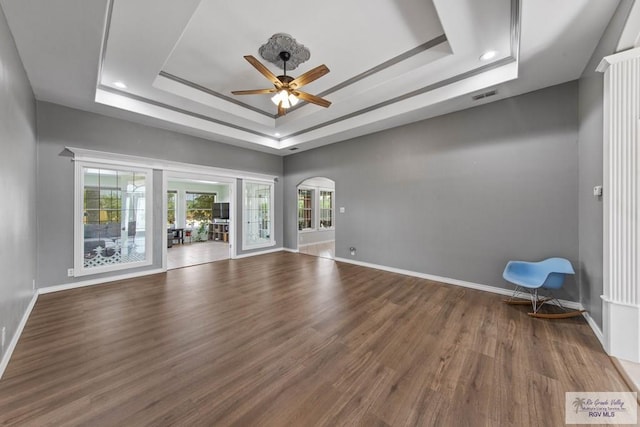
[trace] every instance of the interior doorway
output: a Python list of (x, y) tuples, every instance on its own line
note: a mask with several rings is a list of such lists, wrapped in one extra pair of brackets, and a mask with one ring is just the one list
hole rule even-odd
[(335, 181), (324, 177), (315, 177), (304, 180), (297, 187), (298, 230), (297, 230), (298, 252), (306, 254), (331, 259), (335, 259)]
[(199, 177), (182, 174), (167, 175), (165, 190), (167, 243), (166, 248), (166, 266), (168, 270), (228, 259), (231, 258), (233, 235), (232, 219), (234, 181), (227, 178)]

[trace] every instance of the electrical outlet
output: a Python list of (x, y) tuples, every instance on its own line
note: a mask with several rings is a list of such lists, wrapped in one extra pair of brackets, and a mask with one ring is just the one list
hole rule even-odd
[(67, 271), (68, 278), (69, 277), (74, 277), (74, 270), (73, 268), (69, 268)]
[(3, 326), (2, 328), (1, 337), (1, 346), (3, 350), (5, 346), (6, 336), (6, 327)]
[(349, 248), (351, 256), (355, 256), (356, 254), (356, 249), (355, 247), (351, 247)]

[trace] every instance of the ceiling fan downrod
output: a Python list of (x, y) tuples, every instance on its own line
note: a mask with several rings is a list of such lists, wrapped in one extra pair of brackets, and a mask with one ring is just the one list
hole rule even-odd
[(285, 51), (283, 51), (279, 53), (280, 60), (281, 59), (282, 59), (284, 64), (284, 76), (286, 76), (286, 64), (288, 60), (289, 60), (291, 56), (289, 52)]
[(284, 70), (284, 74), (277, 77), (282, 83), (286, 85), (287, 84), (292, 81), (293, 81), (293, 77), (287, 76), (286, 71), (286, 65), (291, 56), (289, 52), (285, 51), (281, 51), (279, 55), (280, 59), (282, 60), (284, 64), (283, 68)]

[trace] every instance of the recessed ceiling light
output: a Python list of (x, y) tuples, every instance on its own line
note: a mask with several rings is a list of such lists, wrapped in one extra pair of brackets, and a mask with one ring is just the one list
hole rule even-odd
[(127, 86), (124, 82), (120, 81), (117, 81), (113, 83), (114, 86), (121, 89), (126, 89), (127, 87)]
[(485, 61), (489, 60), (493, 58), (497, 55), (498, 52), (494, 50), (489, 50), (482, 54), (479, 59), (483, 61)]
[(281, 136), (280, 135), (280, 133), (276, 132), (274, 135), (277, 137)]

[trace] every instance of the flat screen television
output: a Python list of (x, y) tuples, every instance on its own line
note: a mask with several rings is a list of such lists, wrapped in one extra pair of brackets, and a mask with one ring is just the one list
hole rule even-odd
[(229, 203), (223, 202), (216, 202), (213, 206), (213, 218), (216, 219), (229, 219)]

